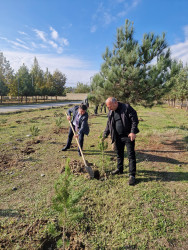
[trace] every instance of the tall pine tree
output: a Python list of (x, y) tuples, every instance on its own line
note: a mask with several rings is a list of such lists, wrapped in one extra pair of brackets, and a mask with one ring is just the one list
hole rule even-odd
[(105, 52), (103, 55), (104, 62), (102, 65), (100, 74), (104, 80), (103, 89), (104, 87), (105, 98), (109, 96), (114, 96), (119, 100), (124, 102), (139, 103), (145, 106), (152, 106), (155, 101), (160, 99), (168, 90), (166, 87), (165, 83), (169, 77), (169, 72), (171, 64), (170, 51), (167, 47), (167, 44), (165, 40), (165, 33), (161, 37), (157, 36), (152, 33), (144, 34), (142, 42), (140, 45), (134, 38), (134, 32), (133, 23), (126, 19), (125, 26), (117, 29), (117, 37), (113, 47), (112, 51), (107, 47)]

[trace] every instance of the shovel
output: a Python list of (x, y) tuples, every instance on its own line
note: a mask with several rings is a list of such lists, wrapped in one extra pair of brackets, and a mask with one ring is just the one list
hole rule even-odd
[[(87, 166), (83, 153), (79, 143), (78, 139), (75, 137), (77, 143), (82, 157), (85, 167), (85, 168), (87, 172), (91, 178), (94, 178), (94, 173), (91, 167), (89, 166)], [(68, 120), (74, 135), (75, 136), (76, 136), (76, 134), (71, 122)], [(66, 115), (67, 117), (67, 114)]]

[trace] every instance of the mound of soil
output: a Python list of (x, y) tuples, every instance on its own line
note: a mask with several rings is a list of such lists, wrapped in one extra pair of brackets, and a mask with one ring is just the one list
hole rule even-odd
[[(72, 160), (71, 162), (70, 160), (69, 166), (71, 170), (72, 173), (77, 176), (86, 174), (87, 172), (85, 168), (85, 167), (84, 163), (78, 160)], [(89, 166), (93, 169), (94, 173), (94, 177), (95, 179), (99, 179), (100, 178), (100, 174), (98, 170), (96, 169), (94, 169), (93, 165), (90, 163), (86, 162), (87, 164), (87, 166)], [(65, 166), (63, 166), (61, 170), (61, 173), (65, 171)]]
[[(68, 250), (76, 250), (85, 249), (85, 246), (81, 239), (80, 239), (76, 233), (72, 232), (67, 232), (66, 234), (65, 241), (67, 241), (69, 242), (69, 246), (65, 248)], [(42, 250), (53, 249), (57, 249), (57, 242), (61, 237), (62, 239), (62, 232), (59, 236), (55, 237), (55, 238), (51, 236), (47, 236), (45, 239), (41, 239), (42, 243), (41, 247), (38, 249)]]
[(71, 171), (73, 174), (79, 176), (77, 175), (81, 175), (87, 173), (86, 168), (85, 170), (85, 165), (81, 162), (78, 160), (72, 160), (71, 162), (70, 160), (69, 166), (71, 170)]

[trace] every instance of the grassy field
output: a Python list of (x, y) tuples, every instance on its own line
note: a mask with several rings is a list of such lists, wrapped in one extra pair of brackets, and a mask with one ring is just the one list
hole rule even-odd
[[(135, 186), (128, 186), (128, 161), (125, 154), (125, 166), (123, 175), (113, 176), (109, 173), (116, 168), (116, 157), (109, 138), (108, 143), (108, 148), (105, 152), (103, 161), (98, 145), (99, 139), (98, 137), (105, 128), (107, 119), (106, 114), (93, 115), (93, 107), (89, 108), (90, 135), (85, 137), (84, 154), (87, 161), (100, 171), (101, 179), (90, 180), (86, 173), (75, 171), (73, 178), (74, 188), (78, 190), (87, 189), (79, 203), (85, 216), (74, 224), (69, 225), (66, 237), (69, 241), (68, 249), (187, 249), (188, 243), (187, 235), (188, 231), (187, 223), (188, 219), (188, 173), (187, 169), (188, 161), (188, 118), (185, 110), (176, 109), (165, 106), (157, 106), (151, 109), (146, 109), (137, 105), (136, 109), (140, 120), (139, 125), (140, 132), (137, 137), (136, 142), (137, 168), (137, 178)], [(64, 168), (67, 157), (71, 159), (70, 166), (82, 166), (82, 158), (78, 156), (76, 142), (73, 141), (72, 148), (65, 152), (60, 151), (66, 142), (69, 125), (64, 115), (67, 107), (62, 108), (24, 112), (16, 114), (0, 115), (0, 233), (0, 249), (56, 249), (55, 245), (58, 238), (49, 236), (48, 224), (57, 222), (58, 214), (52, 207), (52, 199), (54, 195), (54, 185), (60, 175), (64, 175)], [(38, 136), (32, 137), (30, 129), (33, 125), (40, 129)], [(60, 128), (56, 125), (56, 121), (62, 119), (62, 124)]]

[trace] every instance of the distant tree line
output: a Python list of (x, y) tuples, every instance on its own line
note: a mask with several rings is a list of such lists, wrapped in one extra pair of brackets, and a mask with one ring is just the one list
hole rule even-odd
[(24, 63), (15, 74), (14, 71), (11, 67), (9, 61), (8, 62), (1, 51), (0, 53), (0, 88), (1, 104), (2, 102), (2, 97), (7, 95), (20, 97), (21, 102), (24, 96), (27, 102), (27, 96), (63, 96), (67, 93), (89, 93), (91, 89), (90, 90), (90, 85), (79, 82), (77, 83), (76, 87), (67, 87), (65, 86), (67, 79), (65, 75), (58, 70), (56, 70), (52, 75), (47, 68), (45, 72), (41, 69), (38, 62), (35, 56), (33, 64), (30, 71)]
[(164, 97), (168, 102), (168, 104), (174, 107), (176, 106), (176, 101), (178, 101), (180, 102), (180, 106), (182, 109), (184, 101), (186, 101), (186, 108), (188, 111), (188, 65), (187, 65), (184, 67), (182, 62), (180, 61), (179, 63), (175, 62), (173, 62), (171, 69), (172, 72), (175, 71), (172, 75), (172, 76), (166, 83), (167, 86), (171, 86), (170, 90)]
[(60, 96), (65, 95), (65, 86), (67, 78), (64, 74), (57, 70), (52, 74), (48, 71), (48, 69), (44, 72), (40, 67), (36, 57), (34, 58), (34, 62), (30, 71), (24, 63), (15, 74), (13, 70), (10, 65), (9, 60), (8, 62), (1, 51), (0, 53), (0, 90), (1, 102), (3, 96), (9, 95), (14, 96), (18, 96), (22, 99), (25, 95), (27, 101), (27, 96)]
[(105, 53), (102, 55), (104, 61), (101, 66), (100, 72), (93, 77), (91, 83), (91, 91), (87, 98), (96, 105), (103, 103), (108, 96), (115, 96), (118, 100), (134, 104), (140, 104), (146, 107), (152, 107), (156, 102), (160, 102), (163, 98), (174, 99), (187, 100), (188, 102), (188, 69), (187, 64), (184, 68), (182, 63), (171, 59), (170, 49), (168, 48), (164, 33), (162, 36), (157, 36), (153, 33), (144, 34), (141, 45), (134, 38), (134, 30), (133, 23), (126, 19), (124, 26), (117, 29), (117, 36), (111, 51), (107, 46)]

